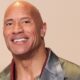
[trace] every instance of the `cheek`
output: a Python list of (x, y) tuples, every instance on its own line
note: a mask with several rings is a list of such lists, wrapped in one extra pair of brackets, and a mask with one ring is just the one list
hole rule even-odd
[(24, 32), (27, 34), (29, 34), (29, 37), (37, 37), (35, 36), (39, 33), (37, 33), (38, 31), (34, 28), (36, 27), (32, 26), (30, 27), (24, 28)]
[(35, 43), (38, 43), (39, 42), (41, 37), (40, 36), (39, 32), (35, 31), (33, 31), (32, 36), (34, 40)]
[(8, 39), (10, 35), (10, 31), (5, 29), (4, 31), (3, 29), (3, 34), (6, 41)]
[(33, 30), (31, 31), (33, 36), (35, 37), (39, 36), (39, 32), (37, 30)]
[(8, 37), (7, 36), (7, 32), (8, 31), (4, 30), (3, 31), (4, 38)]
[(38, 36), (37, 32), (35, 31), (31, 31), (29, 37), (30, 37), (32, 42), (35, 43), (37, 42)]
[(11, 34), (13, 29), (11, 28), (12, 29), (8, 28), (4, 28), (3, 31), (4, 35), (10, 35)]

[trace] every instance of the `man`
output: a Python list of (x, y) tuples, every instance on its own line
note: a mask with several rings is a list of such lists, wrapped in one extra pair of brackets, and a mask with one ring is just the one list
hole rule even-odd
[(46, 29), (46, 23), (44, 22), (43, 21), (39, 12), (38, 9), (31, 4), (27, 2), (23, 1), (17, 1), (15, 2), (9, 6), (5, 13), (4, 20), (4, 25), (3, 32), (6, 43), (8, 48), (11, 52), (13, 57), (12, 63), (2, 72), (0, 74), (0, 80), (80, 80), (80, 67), (66, 60), (60, 58), (55, 55), (49, 48), (45, 48), (44, 35), (45, 37)]

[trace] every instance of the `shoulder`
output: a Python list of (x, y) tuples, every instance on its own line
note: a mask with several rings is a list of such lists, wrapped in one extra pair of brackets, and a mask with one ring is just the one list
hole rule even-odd
[(9, 80), (10, 72), (10, 65), (6, 67), (0, 74), (0, 80)]
[(73, 80), (80, 80), (80, 66), (73, 63), (67, 60), (60, 58), (59, 58), (62, 68), (66, 77), (68, 77)]

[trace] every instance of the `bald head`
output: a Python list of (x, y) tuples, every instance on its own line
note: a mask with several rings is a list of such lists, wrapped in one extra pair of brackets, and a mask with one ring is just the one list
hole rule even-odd
[(39, 10), (34, 6), (28, 2), (24, 1), (16, 1), (10, 5), (7, 9), (4, 16), (4, 20), (10, 13), (10, 11), (15, 9), (17, 11), (19, 9), (20, 9), (24, 10), (32, 16), (35, 21), (40, 21), (37, 23), (42, 24), (43, 23)]

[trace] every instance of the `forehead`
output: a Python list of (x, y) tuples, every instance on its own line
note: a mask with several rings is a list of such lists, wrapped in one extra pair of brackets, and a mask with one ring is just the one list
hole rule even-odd
[(28, 16), (29, 17), (30, 16), (31, 18), (31, 9), (26, 7), (21, 7), (23, 6), (19, 7), (13, 7), (7, 10), (7, 11), (5, 15), (4, 19), (11, 18), (15, 18)]

